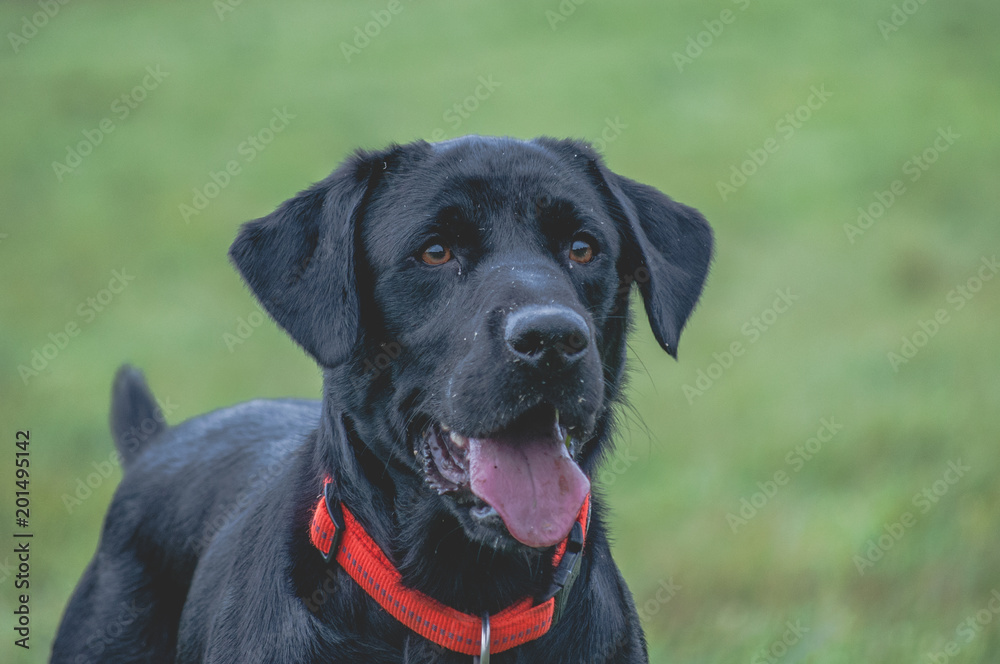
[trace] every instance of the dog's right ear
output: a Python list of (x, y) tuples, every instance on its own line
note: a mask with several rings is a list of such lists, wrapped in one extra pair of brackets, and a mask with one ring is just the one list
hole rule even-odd
[(359, 304), (355, 278), (355, 230), (370, 196), (380, 177), (396, 159), (399, 148), (395, 147), (384, 152), (374, 153), (357, 152), (324, 180), (285, 202), (272, 214), (244, 224), (229, 251), (229, 256), (252, 291), (271, 316), (309, 353), (323, 366), (334, 366), (348, 358), (359, 337)]
[(665, 351), (675, 358), (680, 334), (701, 295), (712, 257), (713, 234), (704, 217), (696, 210), (675, 201), (656, 189), (613, 173), (605, 166), (601, 157), (587, 144), (576, 141), (541, 138), (536, 141), (584, 171), (609, 202), (609, 208), (619, 219), (625, 241), (620, 264), (621, 276), (629, 279), (623, 283), (637, 282), (654, 336)]

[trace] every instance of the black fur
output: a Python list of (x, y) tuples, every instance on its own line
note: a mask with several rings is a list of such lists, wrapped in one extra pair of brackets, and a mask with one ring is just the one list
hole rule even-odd
[(113, 383), (110, 418), (110, 429), (123, 466), (127, 468), (144, 445), (145, 441), (158, 435), (166, 429), (164, 417), (140, 371), (126, 364), (118, 370)]
[[(579, 442), (575, 460), (591, 478), (611, 446), (615, 404), (622, 400), (629, 285), (637, 282), (656, 338), (671, 355), (702, 288), (711, 256), (712, 235), (702, 216), (651, 188), (611, 173), (588, 146), (573, 141), (468, 137), (433, 145), (421, 142), (353, 155), (328, 178), (283, 204), (273, 214), (244, 225), (229, 254), (264, 307), (320, 365), (325, 375), (322, 401), (254, 401), (204, 415), (141, 439), (135, 449), (122, 450), (127, 470), (110, 507), (97, 553), (68, 605), (53, 649), (52, 662), (300, 663), (470, 661), (415, 635), (388, 615), (336, 565), (327, 565), (308, 540), (307, 525), (325, 475), (335, 477), (340, 497), (399, 568), (406, 584), (464, 612), (496, 612), (526, 595), (540, 596), (550, 581), (552, 549), (533, 549), (512, 538), (498, 518), (472, 519), (466, 497), (432, 491), (416, 451), (426, 429), (441, 420), (470, 436), (484, 436), (553, 409)], [(645, 643), (630, 594), (610, 555), (601, 490), (594, 486), (592, 521), (580, 571), (562, 618), (545, 636), (492, 658), (494, 663), (646, 662)], [(554, 307), (587, 329), (587, 338), (572, 348), (573, 361), (528, 363), (513, 356), (503, 334), (506, 315), (534, 305)], [(111, 425), (116, 439), (152, 414), (155, 404), (138, 371), (123, 369), (115, 383)], [(570, 241), (582, 230), (597, 249), (594, 259), (583, 265), (568, 260)], [(453, 250), (452, 261), (432, 267), (419, 259), (427, 241), (438, 238)]]

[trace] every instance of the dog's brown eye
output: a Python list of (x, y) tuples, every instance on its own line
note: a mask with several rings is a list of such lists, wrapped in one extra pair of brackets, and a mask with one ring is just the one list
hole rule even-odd
[(572, 241), (569, 254), (572, 261), (583, 264), (590, 262), (593, 259), (594, 251), (592, 244), (585, 239), (578, 237)]
[(425, 248), (422, 255), (422, 259), (426, 264), (435, 266), (443, 264), (449, 261), (452, 255), (450, 248), (439, 243), (432, 243)]

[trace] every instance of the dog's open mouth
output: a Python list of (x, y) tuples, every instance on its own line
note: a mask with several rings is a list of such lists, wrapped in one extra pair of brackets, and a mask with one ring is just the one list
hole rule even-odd
[(559, 423), (557, 411), (550, 408), (538, 408), (521, 417), (511, 426), (483, 437), (469, 437), (452, 430), (445, 423), (433, 423), (425, 429), (418, 451), (422, 456), (427, 482), (441, 494), (450, 493), (464, 495), (471, 499), (471, 512), (476, 518), (485, 519), (497, 513), (515, 539), (528, 546), (542, 548), (554, 545), (567, 536), (590, 488), (590, 483), (572, 458), (575, 441)]

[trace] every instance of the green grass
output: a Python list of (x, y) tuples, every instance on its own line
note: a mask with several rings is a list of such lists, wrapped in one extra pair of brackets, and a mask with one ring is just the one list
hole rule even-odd
[[(781, 638), (789, 621), (809, 629), (779, 662), (922, 662), (958, 638), (957, 662), (993, 662), (1000, 651), (1000, 615), (966, 641), (958, 625), (986, 607), (1000, 583), (1000, 494), (996, 480), (1000, 392), (1000, 278), (989, 281), (958, 311), (947, 295), (974, 275), (982, 258), (1000, 254), (998, 218), (1000, 7), (984, 0), (924, 4), (885, 40), (876, 23), (891, 16), (893, 3), (722, 3), (586, 2), (552, 30), (545, 14), (559, 3), (410, 3), (349, 63), (339, 46), (387, 3), (244, 2), (220, 21), (211, 3), (69, 3), (15, 53), (6, 37), (1, 48), (0, 259), (4, 285), (0, 305), (0, 416), (9, 451), (16, 429), (30, 428), (32, 439), (32, 649), (13, 661), (44, 661), (63, 606), (91, 554), (118, 475), (117, 469), (69, 514), (62, 501), (112, 452), (106, 424), (110, 378), (126, 359), (144, 368), (157, 394), (176, 405), (171, 422), (256, 396), (317, 396), (321, 380), (313, 364), (269, 321), (230, 353), (222, 338), (256, 307), (224, 255), (239, 223), (261, 215), (331, 169), (353, 148), (468, 133), (598, 138), (608, 119), (627, 125), (603, 150), (611, 167), (703, 210), (718, 234), (717, 259), (701, 304), (681, 340), (679, 364), (660, 352), (640, 315), (632, 346), (631, 402), (619, 465), (601, 476), (614, 510), (615, 554), (643, 612), (653, 662), (746, 662)], [(296, 116), (189, 224), (178, 210), (239, 152), (241, 142), (267, 125), (276, 107)], [(780, 147), (737, 192), (722, 201), (716, 184), (772, 136)], [(951, 317), (910, 362), (894, 371), (886, 357), (942, 307)], [(116, 128), (60, 182), (51, 165), (107, 117)], [(736, 534), (725, 516), (782, 469), (789, 479)], [(916, 523), (861, 576), (853, 559), (907, 511)], [(899, 178), (907, 190), (852, 244), (843, 228)], [(71, 321), (81, 332), (25, 385), (17, 369)], [(736, 17), (681, 73), (672, 57), (728, 7)], [(971, 469), (924, 514), (912, 499), (959, 459)], [(122, 268), (135, 279), (90, 322), (76, 310)], [(785, 459), (831, 416), (844, 427), (797, 471)], [(903, 166), (950, 126), (960, 137), (914, 182)], [(775, 124), (806, 101), (813, 85), (833, 93), (787, 141)], [(683, 392), (735, 341), (745, 349), (703, 394), (689, 401)], [(111, 104), (141, 82), (149, 65), (170, 73), (122, 120)], [(501, 84), (458, 128), (444, 114), (476, 89), (480, 75)], [(780, 288), (799, 298), (754, 340), (742, 329), (771, 306)], [(39, 6), (25, 2), (0, 5), (0, 26), (13, 33)], [(1, 516), (12, 524), (12, 451), (7, 452)], [(0, 587), (0, 614), (9, 625), (15, 593), (9, 576)]]

